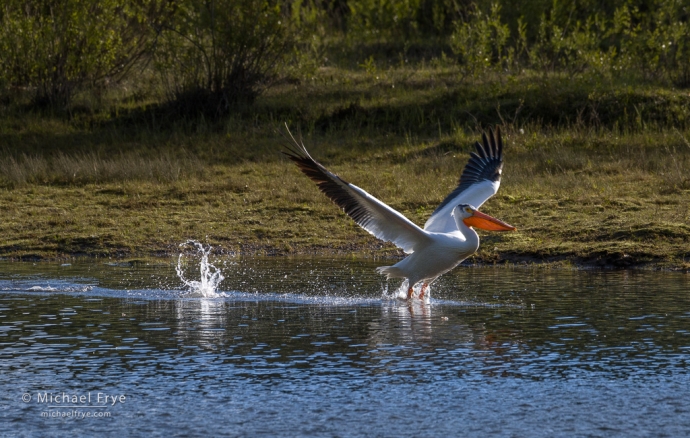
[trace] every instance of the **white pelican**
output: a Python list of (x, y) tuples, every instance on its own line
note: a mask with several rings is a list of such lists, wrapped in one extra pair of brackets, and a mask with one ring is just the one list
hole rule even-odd
[(412, 299), (413, 287), (423, 281), (419, 296), (422, 300), (429, 285), (438, 277), (451, 270), (479, 248), (479, 237), (472, 227), (493, 231), (514, 231), (515, 227), (478, 211), (479, 207), (498, 191), (503, 164), (502, 145), (500, 130), (490, 131), (489, 139), (483, 132), (482, 143), (476, 142), (476, 153), (472, 153), (460, 177), (458, 186), (445, 198), (432, 214), (422, 229), (398, 212), (360, 188), (347, 182), (328, 170), (311, 157), (303, 143), (297, 141), (287, 128), (289, 136), (293, 143), (285, 154), (296, 163), (300, 170), (316, 183), (321, 191), (340, 207), (361, 227), (379, 239), (393, 243), (409, 255), (395, 265), (378, 267), (377, 272), (391, 278), (406, 278), (408, 282), (407, 298)]

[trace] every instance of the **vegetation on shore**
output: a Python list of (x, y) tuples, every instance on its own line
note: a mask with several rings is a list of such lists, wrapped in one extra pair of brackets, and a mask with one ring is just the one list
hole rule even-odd
[[(515, 11), (480, 5), (432, 32), (416, 25), (404, 31), (389, 23), (377, 37), (365, 33), (366, 21), (352, 18), (339, 34), (320, 35), (317, 47), (305, 47), (301, 35), (285, 32), (281, 45), (293, 40), (301, 52), (287, 70), (272, 78), (271, 87), (234, 90), (244, 97), (227, 101), (227, 86), (209, 94), (200, 82), (170, 88), (160, 81), (161, 59), (97, 93), (87, 87), (72, 89), (45, 105), (46, 98), (36, 99), (36, 86), (18, 86), (0, 73), (0, 87), (5, 86), (0, 112), (0, 257), (26, 259), (92, 256), (121, 258), (178, 254), (180, 244), (191, 238), (213, 245), (217, 252), (243, 254), (301, 254), (350, 253), (381, 257), (400, 256), (398, 250), (369, 236), (326, 199), (280, 152), (284, 140), (277, 131), (285, 123), (301, 135), (313, 156), (332, 170), (378, 197), (421, 225), (456, 183), (474, 142), (486, 127), (500, 126), (505, 136), (506, 156), (501, 190), (482, 210), (518, 227), (515, 233), (482, 233), (480, 251), (469, 263), (548, 263), (616, 267), (690, 268), (690, 95), (681, 56), (690, 44), (686, 15), (672, 16), (669, 7), (649, 18), (681, 24), (669, 27), (674, 51), (644, 51), (636, 36), (652, 37), (631, 2), (621, 1), (598, 22), (584, 20), (565, 28), (560, 20), (572, 19), (578, 12), (563, 15), (555, 3), (544, 17), (526, 16), (521, 22)], [(205, 96), (215, 104), (213, 111), (186, 111)], [(622, 28), (604, 17), (624, 17), (628, 10), (629, 28)], [(148, 60), (143, 43), (132, 38), (137, 57)], [(635, 68), (648, 57), (656, 61), (643, 70)], [(570, 35), (560, 46), (553, 35)], [(308, 63), (306, 53), (321, 54)], [(435, 41), (433, 48), (419, 41)], [(278, 26), (271, 16), (267, 25)]]

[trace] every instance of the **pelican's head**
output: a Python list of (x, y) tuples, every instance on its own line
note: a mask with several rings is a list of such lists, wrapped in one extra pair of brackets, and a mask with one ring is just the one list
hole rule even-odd
[(454, 208), (453, 213), (457, 221), (461, 220), (466, 226), (479, 228), (484, 230), (495, 231), (514, 231), (516, 228), (500, 220), (480, 212), (474, 207), (468, 204), (460, 204)]

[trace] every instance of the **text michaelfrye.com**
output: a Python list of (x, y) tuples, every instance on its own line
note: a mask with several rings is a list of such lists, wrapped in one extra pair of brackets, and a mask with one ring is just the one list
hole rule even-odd
[(116, 406), (126, 404), (127, 398), (125, 394), (116, 394), (99, 391), (91, 391), (82, 393), (68, 392), (56, 392), (38, 391), (34, 393), (27, 392), (22, 394), (21, 398), (24, 403), (33, 403), (38, 404), (42, 408), (41, 417), (48, 418), (73, 418), (77, 419), (94, 418), (107, 418), (111, 417), (111, 413), (107, 409)]

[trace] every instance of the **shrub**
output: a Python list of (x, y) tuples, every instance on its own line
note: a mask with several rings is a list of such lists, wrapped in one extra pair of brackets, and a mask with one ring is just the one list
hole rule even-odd
[(162, 77), (169, 100), (177, 112), (190, 115), (201, 114), (215, 118), (228, 113), (236, 107), (252, 103), (259, 94), (279, 77), (290, 57), (295, 55), (298, 34), (293, 24), (291, 4), (268, 0), (209, 0), (205, 1), (183, 0), (178, 3), (173, 21), (163, 29), (156, 54), (156, 66)]
[(690, 16), (681, 1), (647, 1), (644, 13), (632, 2), (623, 1), (590, 10), (586, 8), (588, 1), (563, 3), (555, 1), (536, 19), (533, 15), (525, 17), (503, 16), (500, 2), (491, 4), (488, 13), (478, 6), (463, 19), (456, 21), (454, 31), (450, 38), (451, 47), (465, 71), (477, 75), (493, 70), (503, 70), (517, 67), (517, 71), (527, 68), (543, 73), (562, 72), (571, 76), (582, 73), (594, 73), (600, 76), (637, 76), (651, 80), (664, 79), (681, 86), (690, 86)]
[(513, 63), (515, 54), (515, 47), (509, 47), (510, 31), (508, 25), (502, 22), (500, 15), (501, 8), (499, 4), (492, 4), (490, 13), (485, 15), (479, 8), (470, 14), (467, 20), (456, 21), (456, 28), (450, 39), (451, 50), (458, 56), (467, 73), (474, 75), (496, 68), (504, 68)]
[(109, 0), (65, 0), (54, 2), (35, 0), (6, 0), (0, 8), (0, 83), (32, 92), (34, 104), (64, 107), (69, 103), (77, 89), (85, 84), (98, 85), (119, 79), (130, 69), (146, 50), (149, 41), (148, 26), (151, 17), (158, 15), (159, 9), (154, 0), (125, 1)]

